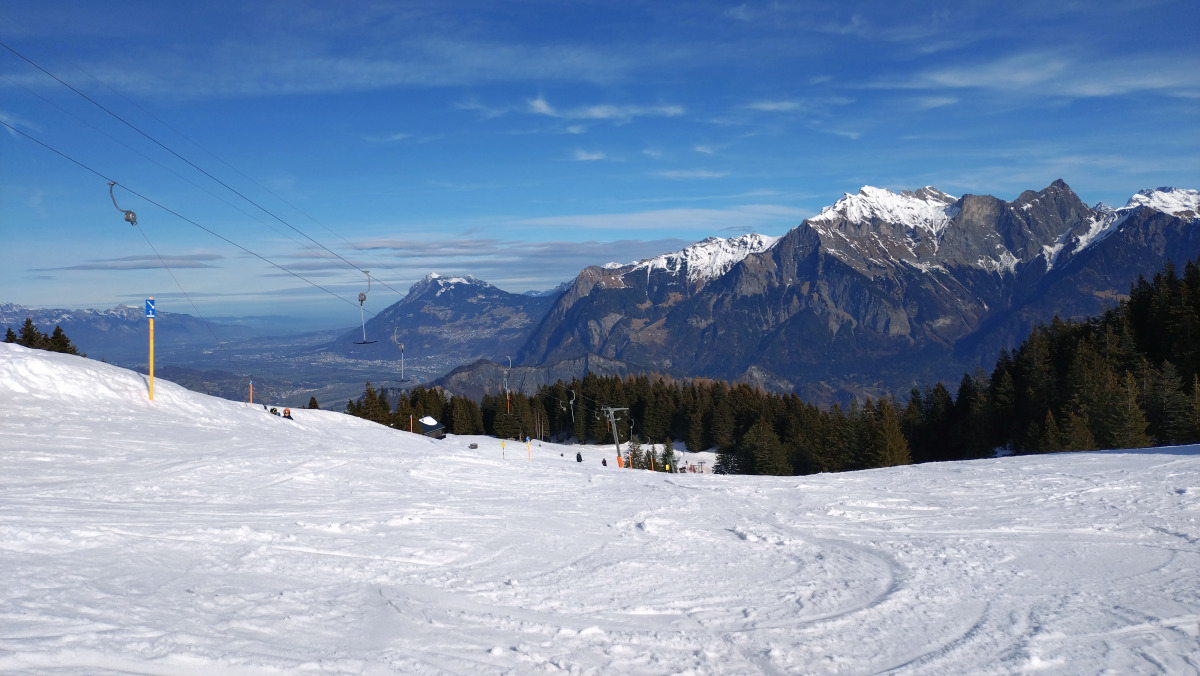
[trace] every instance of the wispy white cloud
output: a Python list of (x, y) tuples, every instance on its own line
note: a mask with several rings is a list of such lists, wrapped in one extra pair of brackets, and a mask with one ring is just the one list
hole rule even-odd
[(927, 96), (915, 99), (914, 103), (919, 110), (927, 110), (956, 104), (961, 100), (956, 96)]
[(666, 170), (657, 173), (659, 176), (672, 179), (705, 179), (720, 178), (730, 175), (727, 171), (722, 172), (706, 170)]
[(763, 204), (749, 204), (722, 209), (667, 209), (627, 213), (571, 215), (525, 219), (513, 221), (515, 225), (558, 228), (562, 227), (604, 230), (699, 230), (709, 232), (730, 227), (743, 228), (770, 228), (777, 231), (784, 230), (797, 224), (813, 212), (783, 205)]
[(404, 140), (410, 138), (410, 134), (404, 133), (389, 133), (391, 134), (375, 135), (367, 135), (363, 137), (366, 141), (374, 143), (391, 143)]
[(653, 106), (600, 104), (584, 106), (561, 110), (549, 103), (544, 96), (540, 95), (527, 101), (529, 112), (556, 118), (571, 120), (605, 120), (626, 122), (638, 117), (675, 117), (685, 114), (685, 109), (680, 105), (657, 105)]
[(1048, 97), (1085, 98), (1116, 96), (1140, 92), (1153, 92), (1179, 98), (1200, 98), (1200, 58), (1179, 59), (1174, 57), (1133, 56), (1089, 58), (1071, 49), (1022, 52), (973, 64), (927, 69), (909, 78), (878, 81), (869, 86), (880, 89), (918, 89), (941, 90), (970, 89), (990, 90), (1014, 97)]
[(715, 149), (710, 146), (704, 145), (696, 145), (693, 149), (697, 152), (710, 155), (715, 154)]
[(791, 100), (768, 100), (764, 101), (760, 101), (747, 104), (744, 107), (748, 109), (766, 112), (785, 112), (797, 110), (801, 108), (801, 104), (797, 101)]
[[(562, 240), (536, 241), (473, 237), (460, 237), (431, 240), (377, 238), (360, 242), (356, 248), (372, 251), (386, 262), (380, 268), (389, 280), (401, 280), (392, 285), (402, 289), (432, 271), (442, 274), (470, 274), (511, 292), (548, 289), (577, 276), (584, 268), (616, 260), (639, 260), (682, 249), (692, 242), (686, 239), (667, 237), (646, 240), (632, 239), (568, 241)], [(344, 269), (328, 263), (332, 274), (344, 274)], [(534, 226), (545, 225), (541, 223), (522, 223)]]
[[(4, 111), (0, 111), (0, 121), (2, 121), (7, 125), (14, 128), (22, 127), (34, 131), (41, 131), (41, 127), (35, 123), (20, 116)], [(5, 131), (12, 137), (19, 137), (19, 134), (11, 129), (6, 128)]]
[(742, 4), (724, 11), (722, 15), (743, 22), (748, 22), (752, 20), (753, 14), (745, 3)]
[(546, 115), (554, 117), (558, 117), (558, 113), (555, 110), (546, 100), (541, 94), (535, 99), (530, 99), (528, 102), (529, 108), (532, 113)]
[(161, 268), (164, 263), (172, 268), (217, 268), (209, 262), (225, 259), (224, 256), (213, 254), (193, 254), (189, 255), (166, 255), (161, 257), (145, 255), (131, 256), (109, 259), (97, 259), (74, 265), (49, 268), (31, 268), (28, 270), (39, 272), (59, 270), (141, 270)]
[(454, 109), (478, 112), (487, 118), (498, 118), (512, 111), (508, 108), (487, 106), (474, 99), (469, 99), (461, 102), (454, 105)]
[(580, 161), (594, 161), (606, 159), (607, 155), (603, 152), (592, 152), (581, 150), (576, 150), (574, 153), (575, 160)]

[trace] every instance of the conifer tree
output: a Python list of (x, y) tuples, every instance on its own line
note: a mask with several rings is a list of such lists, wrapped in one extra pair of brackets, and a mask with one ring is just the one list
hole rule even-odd
[(1147, 391), (1145, 393), (1145, 412), (1155, 439), (1158, 444), (1171, 445), (1189, 442), (1193, 439), (1192, 433), (1191, 404), (1182, 388), (1182, 382), (1174, 365), (1168, 361), (1164, 361), (1159, 369), (1149, 374)]
[(630, 465), (629, 466), (635, 469), (643, 469), (645, 464), (640, 440), (636, 434), (629, 441), (627, 448), (627, 453)]
[(910, 464), (911, 460), (907, 441), (902, 432), (899, 417), (890, 401), (882, 398), (875, 406), (870, 417), (871, 422), (863, 457), (864, 467), (883, 467)]
[(310, 400), (308, 403), (307, 408), (311, 410), (317, 410), (320, 408), (315, 396), (310, 396)]
[(1040, 435), (1033, 450), (1040, 453), (1044, 453), (1057, 452), (1062, 450), (1061, 435), (1055, 419), (1051, 411), (1047, 410), (1042, 424), (1040, 430)]
[(768, 475), (791, 475), (791, 470), (782, 446), (776, 434), (768, 420), (764, 417), (754, 423), (741, 442), (742, 451), (737, 454), (746, 461), (752, 473)]
[(1151, 438), (1146, 432), (1148, 425), (1143, 411), (1138, 402), (1137, 382), (1132, 373), (1127, 372), (1121, 384), (1115, 388), (1109, 404), (1106, 425), (1106, 438), (1110, 448), (1122, 449), (1148, 447), (1151, 443)]
[(45, 349), (48, 340), (48, 336), (40, 331), (33, 322), (31, 318), (27, 317), (19, 332), (17, 344), (30, 348), (39, 349)]
[(706, 450), (704, 446), (704, 422), (702, 412), (698, 410), (691, 413), (688, 417), (688, 430), (685, 442), (688, 450), (695, 452)]
[(1071, 411), (1068, 415), (1065, 428), (1061, 431), (1062, 449), (1069, 451), (1081, 451), (1094, 450), (1098, 447), (1085, 416), (1075, 411)]
[(658, 457), (656, 468), (657, 470), (666, 472), (676, 467), (677, 459), (674, 450), (672, 440), (669, 438), (664, 441), (662, 449)]
[(79, 355), (78, 351), (76, 347), (65, 334), (59, 325), (56, 325), (53, 332), (46, 342), (46, 349), (50, 351), (68, 354)]
[(6, 329), (6, 333), (4, 341), (6, 343), (17, 343), (17, 336), (14, 332), (11, 327)]
[(1191, 403), (1192, 413), (1192, 439), (1200, 439), (1200, 373), (1197, 373), (1193, 378)]

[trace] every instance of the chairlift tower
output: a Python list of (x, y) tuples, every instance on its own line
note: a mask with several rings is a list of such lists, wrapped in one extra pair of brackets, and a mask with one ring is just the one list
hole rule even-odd
[(405, 373), (405, 344), (399, 340), (398, 333), (398, 327), (394, 327), (392, 341), (397, 344), (401, 354), (401, 377), (399, 382), (402, 384), (408, 382)]
[(365, 345), (378, 342), (374, 340), (368, 340), (365, 330), (365, 323), (364, 304), (371, 287), (371, 277), (369, 271), (363, 271), (366, 275), (368, 282), (368, 288), (366, 292), (360, 292), (358, 295), (358, 300), (360, 304), (360, 319), (362, 324), (363, 340), (362, 342), (355, 341), (355, 344)]
[(621, 453), (619, 437), (616, 421), (616, 414), (624, 411), (626, 412), (630, 409), (626, 408), (604, 407), (601, 409), (606, 414), (609, 421), (615, 444), (618, 457), (620, 457)]

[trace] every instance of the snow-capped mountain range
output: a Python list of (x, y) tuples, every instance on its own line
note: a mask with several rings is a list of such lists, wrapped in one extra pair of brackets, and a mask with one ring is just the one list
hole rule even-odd
[[(311, 350), (362, 360), (394, 360), (400, 342), (434, 374), (483, 358), (545, 371), (560, 378), (602, 362), (606, 372), (658, 371), (683, 376), (741, 379), (774, 389), (799, 389), (812, 399), (838, 392), (875, 393), (905, 391), (913, 382), (956, 381), (964, 370), (991, 366), (1000, 347), (1014, 347), (1037, 321), (1099, 314), (1123, 295), (1138, 275), (1154, 275), (1169, 259), (1179, 266), (1200, 256), (1200, 191), (1168, 187), (1138, 191), (1123, 207), (1088, 206), (1061, 179), (1038, 191), (1026, 191), (1010, 202), (986, 195), (953, 196), (930, 186), (898, 192), (867, 186), (846, 195), (779, 238), (754, 233), (730, 238), (712, 237), (677, 251), (630, 263), (591, 266), (549, 294), (513, 294), (469, 275), (430, 274), (412, 286), (408, 295), (365, 324), (370, 344), (360, 346), (362, 327)], [(44, 311), (33, 318), (47, 331), (60, 322), (82, 350), (91, 352), (87, 327), (122, 335), (122, 345), (143, 332), (141, 308), (125, 306), (108, 311)], [(0, 304), (0, 318), (18, 327), (27, 310)], [(532, 371), (525, 382), (544, 380)]]
[(752, 381), (773, 388), (799, 387), (816, 398), (833, 391), (871, 393), (904, 391), (915, 381), (957, 380), (964, 370), (991, 366), (1000, 347), (1013, 347), (1038, 320), (1096, 315), (1122, 295), (1139, 274), (1152, 275), (1171, 259), (1180, 265), (1200, 255), (1200, 238), (1195, 237), (1197, 191), (1172, 188), (1144, 190), (1116, 211), (1089, 207), (1060, 179), (1039, 191), (1026, 191), (1010, 202), (987, 195), (952, 196), (931, 186), (899, 193), (868, 186), (839, 200), (781, 237), (710, 238), (687, 249), (630, 264), (587, 268), (560, 297), (519, 353), (524, 366), (547, 365), (591, 355), (630, 364), (629, 369)]

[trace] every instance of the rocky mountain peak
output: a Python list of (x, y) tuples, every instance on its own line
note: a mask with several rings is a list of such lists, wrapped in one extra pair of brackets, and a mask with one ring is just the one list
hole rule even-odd
[(902, 225), (909, 230), (921, 229), (937, 236), (957, 213), (956, 198), (930, 186), (923, 187), (916, 191), (904, 191), (897, 193), (871, 186), (863, 186), (857, 194), (847, 193), (833, 205), (824, 208), (819, 215), (808, 220), (814, 223), (827, 223), (834, 226), (848, 224), (860, 226), (879, 222)]
[(471, 275), (450, 277), (443, 276), (435, 272), (431, 272), (411, 286), (405, 301), (418, 299), (431, 293), (438, 296), (447, 291), (461, 286), (472, 287), (478, 290), (495, 289), (492, 285)]

